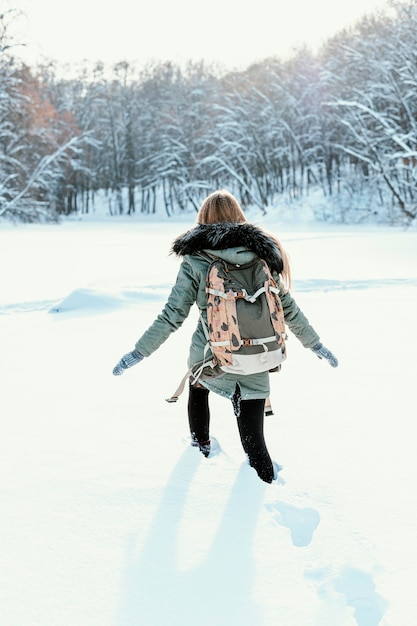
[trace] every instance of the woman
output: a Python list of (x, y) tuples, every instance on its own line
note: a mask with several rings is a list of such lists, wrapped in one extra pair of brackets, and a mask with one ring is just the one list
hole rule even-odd
[[(336, 367), (338, 363), (334, 355), (321, 344), (319, 337), (289, 293), (291, 279), (288, 258), (281, 244), (276, 238), (248, 222), (236, 198), (224, 189), (211, 194), (203, 201), (197, 216), (197, 226), (177, 238), (170, 251), (182, 259), (176, 282), (160, 315), (136, 343), (134, 350), (123, 356), (112, 372), (119, 375), (151, 354), (166, 340), (171, 333), (179, 328), (188, 315), (192, 305), (196, 302), (206, 322), (206, 277), (210, 254), (221, 258), (230, 263), (244, 264), (258, 258), (266, 260), (280, 289), (280, 296), (286, 324), (306, 348), (310, 348), (318, 357), (328, 360), (331, 366)], [(251, 465), (261, 479), (268, 483), (275, 479), (280, 467), (271, 460), (264, 438), (264, 415), (265, 401), (269, 395), (269, 372), (245, 375), (225, 374), (211, 378), (202, 377), (196, 382), (189, 384), (188, 414), (192, 445), (197, 446), (206, 457), (210, 452), (210, 416), (208, 400), (209, 390), (213, 391), (232, 400), (242, 445)], [(202, 361), (207, 339), (200, 319), (192, 338), (189, 356), (189, 367)]]

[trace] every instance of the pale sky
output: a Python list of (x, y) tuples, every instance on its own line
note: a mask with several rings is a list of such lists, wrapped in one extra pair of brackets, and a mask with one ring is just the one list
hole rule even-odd
[(313, 48), (346, 26), (352, 25), (364, 14), (386, 6), (386, 0), (348, 0), (342, 3), (335, 0), (209, 0), (203, 2), (188, 0), (73, 0), (66, 2), (59, 0), (17, 0), (13, 3), (23, 10), (28, 19), (23, 24), (22, 39), (29, 44), (21, 55), (30, 65), (45, 56), (60, 63), (99, 60), (107, 64), (123, 60), (137, 61), (141, 64), (153, 60), (161, 61), (169, 60), (180, 63), (190, 59), (219, 62), (228, 68), (243, 68), (253, 62), (269, 56), (285, 57), (304, 42)]

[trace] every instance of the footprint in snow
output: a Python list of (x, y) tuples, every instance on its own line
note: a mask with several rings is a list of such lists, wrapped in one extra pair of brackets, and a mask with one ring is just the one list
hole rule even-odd
[(375, 591), (375, 585), (371, 576), (366, 572), (353, 568), (347, 567), (340, 573), (339, 577), (335, 579), (334, 584), (335, 590), (345, 595), (347, 604), (354, 609), (354, 616), (358, 626), (378, 626), (384, 614), (387, 607), (387, 601)]
[(318, 526), (320, 521), (319, 513), (315, 509), (309, 508), (300, 508), (281, 502), (274, 502), (276, 503), (264, 505), (273, 514), (272, 519), (279, 525), (289, 528), (293, 545), (297, 547), (304, 547), (309, 545), (312, 539), (314, 532)]

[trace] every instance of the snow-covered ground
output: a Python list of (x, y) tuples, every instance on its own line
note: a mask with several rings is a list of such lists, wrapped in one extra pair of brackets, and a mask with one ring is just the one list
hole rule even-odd
[(118, 379), (111, 369), (158, 314), (177, 272), (178, 261), (167, 255), (171, 240), (193, 224), (193, 216), (178, 223), (121, 219), (69, 221), (57, 226), (0, 226), (0, 412), (1, 416), (0, 623), (5, 626), (362, 626), (413, 626), (417, 625), (416, 572), (417, 513), (416, 478), (417, 231), (384, 227), (275, 224), (271, 218), (264, 225), (280, 236), (291, 256), (295, 280), (293, 294), (325, 343), (339, 357), (340, 367), (334, 370), (290, 337), (289, 357), (281, 373), (271, 378), (274, 415), (266, 420), (266, 436), (272, 456), (284, 466), (279, 483), (263, 484), (245, 461), (229, 401), (211, 396), (212, 432), (222, 452), (208, 460), (187, 445), (186, 393), (175, 406), (165, 403), (184, 373), (190, 335), (197, 312), (151, 357)]

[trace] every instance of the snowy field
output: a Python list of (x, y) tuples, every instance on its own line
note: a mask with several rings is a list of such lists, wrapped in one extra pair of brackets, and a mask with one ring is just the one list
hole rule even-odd
[(187, 221), (163, 223), (124, 219), (68, 221), (58, 226), (0, 226), (1, 515), (0, 623), (5, 626), (411, 626), (417, 625), (416, 568), (417, 521), (416, 470), (417, 231), (385, 227), (276, 224), (270, 219), (264, 226), (278, 234), (290, 253), (295, 280), (293, 295), (341, 366), (333, 370), (290, 336), (287, 361), (282, 372), (271, 377), (274, 416), (266, 419), (266, 437), (272, 457), (284, 466), (279, 483), (263, 484), (245, 461), (230, 402), (211, 396), (212, 432), (222, 451), (208, 460), (187, 445), (186, 392), (175, 406), (165, 403), (185, 371), (188, 343), (197, 312), (151, 357), (117, 379), (111, 369), (159, 313), (178, 270), (178, 261), (167, 255), (174, 237), (193, 225), (193, 216)]

